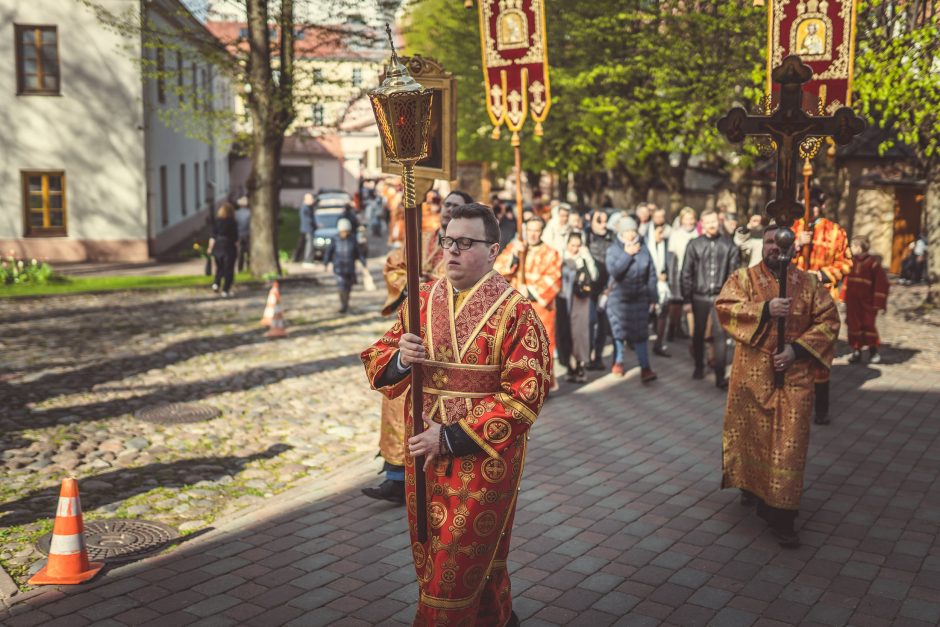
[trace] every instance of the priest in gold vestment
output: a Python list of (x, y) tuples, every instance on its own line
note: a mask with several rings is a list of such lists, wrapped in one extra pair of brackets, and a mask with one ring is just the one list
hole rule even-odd
[[(813, 405), (814, 381), (829, 370), (840, 325), (839, 315), (827, 287), (814, 276), (791, 265), (787, 268), (787, 299), (779, 298), (778, 270), (783, 258), (773, 238), (777, 228), (770, 226), (764, 234), (763, 261), (756, 266), (739, 269), (726, 282), (716, 303), (719, 319), (726, 332), (737, 341), (723, 430), (723, 488), (739, 488), (742, 492), (742, 504), (757, 506), (758, 514), (767, 521), (782, 546), (790, 548), (800, 546), (794, 525), (800, 504)], [(777, 319), (785, 318), (785, 349), (777, 353)], [(784, 371), (784, 386), (779, 389), (774, 386), (774, 373)]]
[[(400, 504), (404, 503), (404, 476), (405, 452), (404, 401), (406, 394), (395, 398), (382, 397), (379, 445), (379, 455), (384, 461), (382, 472), (386, 478), (379, 486), (365, 488), (361, 491), (368, 497)], [(456, 189), (445, 198), (439, 216), (439, 228), (432, 231), (422, 230), (421, 281), (432, 281), (444, 277), (444, 253), (439, 244), (439, 239), (444, 235), (454, 209), (473, 202), (472, 196)], [(406, 271), (405, 252), (403, 248), (394, 248), (387, 256), (383, 272), (387, 287), (388, 296), (382, 310), (383, 317), (396, 313), (405, 297), (406, 289)]]
[[(407, 441), (406, 498), (412, 550), (420, 591), (415, 625), (502, 626), (519, 624), (512, 608), (507, 560), (517, 494), (524, 465), (528, 430), (541, 409), (550, 384), (551, 356), (545, 330), (529, 302), (492, 269), (499, 247), (499, 227), (490, 207), (474, 203), (455, 209), (444, 240), (446, 278), (422, 286), (420, 293), (421, 337), (404, 332), (406, 307), (401, 307), (396, 325), (361, 355), (371, 385), (390, 398), (402, 396), (410, 384), (412, 367), (424, 369), (423, 417), (428, 429)], [(428, 511), (417, 512), (415, 472), (425, 473)], [(428, 518), (428, 541), (417, 541), (416, 517)], [(406, 430), (412, 433), (410, 394), (406, 400)], [(425, 455), (425, 466), (416, 469), (413, 458)]]

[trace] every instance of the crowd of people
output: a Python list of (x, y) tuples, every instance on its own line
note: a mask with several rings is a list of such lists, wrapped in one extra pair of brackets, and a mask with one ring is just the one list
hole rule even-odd
[[(495, 268), (531, 300), (548, 332), (558, 365), (565, 369), (568, 382), (585, 383), (587, 370), (608, 370), (618, 377), (627, 373), (628, 350), (635, 354), (642, 382), (649, 383), (657, 377), (652, 365), (652, 356), (671, 358), (667, 343), (677, 338), (693, 337), (694, 378), (704, 377), (706, 344), (711, 348), (708, 363), (714, 370), (718, 387), (725, 388), (725, 339), (715, 318), (714, 301), (731, 272), (743, 264), (760, 261), (760, 246), (754, 246), (752, 240), (761, 241), (760, 221), (750, 223), (747, 232), (740, 231), (734, 212), (711, 209), (699, 213), (685, 206), (670, 225), (666, 211), (652, 203), (639, 203), (632, 213), (605, 207), (582, 214), (566, 203), (552, 202), (546, 206), (537, 202), (523, 213), (524, 238), (505, 237)], [(511, 209), (495, 198), (492, 205), (501, 225), (516, 222)], [(605, 364), (605, 348), (611, 344), (613, 358)]]

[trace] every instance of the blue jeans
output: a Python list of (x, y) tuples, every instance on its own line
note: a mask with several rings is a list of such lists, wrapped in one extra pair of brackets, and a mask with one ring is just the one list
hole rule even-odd
[[(634, 350), (637, 356), (638, 361), (641, 368), (646, 369), (650, 368), (649, 354), (648, 349), (648, 340), (634, 343)], [(614, 338), (614, 363), (619, 363), (623, 364), (625, 343), (623, 340)]]

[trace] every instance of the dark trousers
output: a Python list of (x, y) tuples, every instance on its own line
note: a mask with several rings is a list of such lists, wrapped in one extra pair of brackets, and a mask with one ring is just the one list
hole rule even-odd
[(815, 397), (814, 401), (815, 409), (815, 414), (817, 417), (824, 418), (828, 417), (830, 404), (829, 399), (830, 383), (827, 379), (827, 381), (815, 383)]
[(223, 291), (230, 291), (234, 279), (234, 275), (236, 260), (236, 251), (233, 247), (231, 250), (215, 251), (216, 265), (216, 271), (214, 283), (220, 286)]
[(311, 261), (306, 258), (306, 251), (308, 247), (308, 241), (310, 238), (309, 234), (301, 232), (298, 237), (298, 241), (292, 256), (292, 261), (296, 262), (305, 261)]
[(239, 239), (237, 260), (237, 269), (239, 272), (243, 271), (246, 265), (250, 264), (250, 236), (246, 236)]
[(596, 300), (592, 300), (590, 313), (591, 331), (592, 361), (596, 363), (602, 362), (604, 349), (609, 338), (612, 342), (612, 337), (609, 320), (606, 309), (598, 309)]
[(741, 492), (756, 502), (757, 512), (758, 516), (767, 522), (769, 526), (781, 531), (791, 533), (795, 531), (795, 521), (798, 515), (798, 510), (784, 509), (767, 505), (761, 498), (747, 490), (742, 489)]
[(724, 379), (726, 370), (727, 350), (726, 338), (724, 330), (719, 322), (714, 304), (716, 298), (699, 297), (695, 296), (692, 303), (694, 325), (693, 336), (693, 353), (696, 370), (704, 370), (705, 352), (705, 335), (708, 318), (712, 317), (712, 334), (715, 359), (714, 358), (716, 380)]
[(559, 295), (555, 300), (556, 314), (556, 347), (558, 354), (558, 362), (567, 369), (570, 367), (570, 360), (572, 349), (572, 335), (570, 315), (567, 300)]

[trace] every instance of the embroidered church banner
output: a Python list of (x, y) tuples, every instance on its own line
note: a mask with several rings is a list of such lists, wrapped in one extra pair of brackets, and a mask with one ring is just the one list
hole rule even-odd
[(851, 105), (851, 87), (855, 52), (856, 6), (857, 0), (771, 0), (768, 5), (767, 95), (771, 94), (771, 70), (780, 65), (785, 57), (792, 54), (799, 55), (804, 63), (813, 69), (814, 77), (803, 88), (818, 98), (820, 111), (831, 115), (838, 107)]
[(493, 136), (498, 139), (500, 127), (504, 124), (513, 134), (514, 141), (518, 141), (518, 134), (530, 113), (536, 123), (535, 134), (542, 135), (542, 122), (546, 119), (550, 106), (550, 94), (544, 0), (479, 0), (479, 13), (487, 111), (494, 127)]

